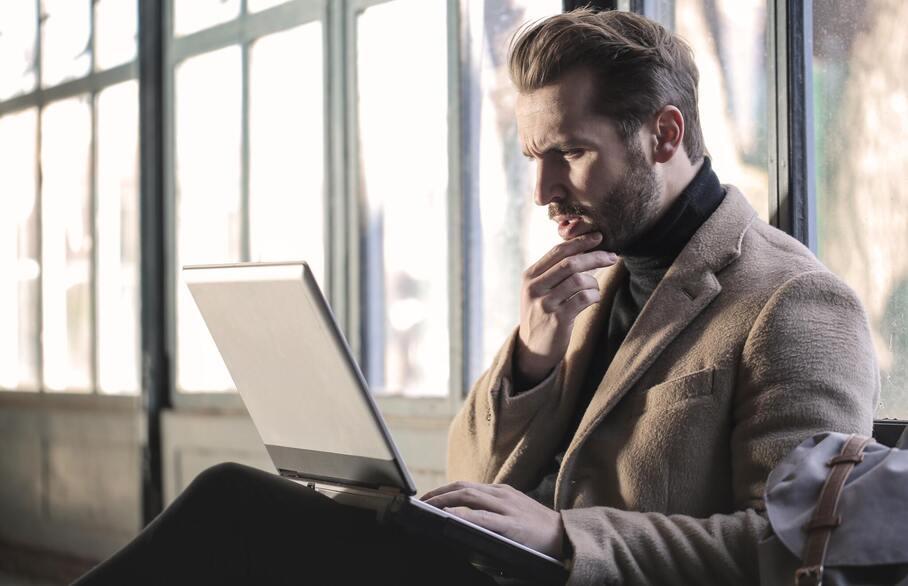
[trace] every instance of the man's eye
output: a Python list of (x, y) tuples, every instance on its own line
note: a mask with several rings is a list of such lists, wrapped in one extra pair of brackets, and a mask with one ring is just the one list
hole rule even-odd
[(583, 149), (568, 149), (562, 152), (563, 157), (570, 159), (577, 158), (583, 154)]

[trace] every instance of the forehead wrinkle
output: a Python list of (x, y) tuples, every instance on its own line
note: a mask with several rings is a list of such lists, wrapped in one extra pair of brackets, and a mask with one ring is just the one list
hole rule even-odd
[(582, 138), (583, 133), (574, 129), (564, 111), (556, 108), (546, 108), (552, 114), (551, 118), (545, 117), (534, 117), (529, 128), (525, 129), (522, 137), (523, 149), (538, 154), (557, 148), (562, 148)]
[(541, 154), (558, 147), (563, 147), (579, 141), (588, 144), (595, 142), (595, 136), (589, 136), (585, 130), (589, 124), (588, 101), (589, 85), (584, 81), (578, 91), (573, 91), (562, 83), (547, 86), (531, 92), (518, 95), (517, 107), (518, 121), (522, 120), (520, 138), (524, 154)]

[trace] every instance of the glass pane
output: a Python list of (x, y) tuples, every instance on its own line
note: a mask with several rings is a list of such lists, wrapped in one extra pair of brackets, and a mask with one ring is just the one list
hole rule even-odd
[[(249, 213), (251, 261), (304, 259), (309, 262), (317, 279), (322, 280), (324, 268), (324, 159), (322, 43), (322, 23), (314, 22), (298, 28), (263, 38), (252, 45), (250, 57), (250, 190)], [(287, 55), (298, 56), (288, 62)]]
[(769, 219), (769, 190), (767, 129), (769, 125), (766, 105), (767, 79), (766, 26), (768, 6), (766, 0), (674, 0), (673, 28), (692, 48), (700, 76), (698, 91), (701, 125), (707, 150), (720, 181), (738, 186), (764, 220)]
[(91, 271), (92, 244), (89, 164), (91, 139), (91, 109), (88, 99), (83, 96), (54, 103), (45, 108), (42, 114), (41, 149), (42, 196), (42, 265), (44, 269), (42, 286), (44, 383), (48, 390), (89, 390), (92, 384)]
[[(366, 9), (357, 17), (357, 68), (359, 120), (361, 199), (366, 208), (364, 308), (367, 321), (364, 340), (366, 371), (371, 384), (388, 392), (447, 395), (449, 366), (447, 232), (447, 56), (444, 0), (397, 0)], [(420, 27), (408, 25), (416, 12), (420, 15)]]
[(869, 0), (859, 3), (813, 0), (814, 45), (813, 64), (819, 256), (829, 268), (844, 278), (856, 292), (866, 307), (881, 368), (882, 404), (876, 416), (908, 419), (908, 255), (908, 185), (904, 179), (908, 158), (908, 146), (904, 139), (908, 129), (908, 46), (905, 42), (904, 24), (908, 18), (908, 4), (899, 0)]
[[(480, 218), (473, 237), (480, 243), (481, 253), (476, 255), (476, 262), (481, 263), (481, 286), (482, 304), (470, 318), (482, 326), (482, 348), (474, 368), (485, 369), (505, 339), (518, 324), (522, 271), (560, 241), (545, 209), (534, 205), (532, 196), (535, 169), (522, 155), (518, 138), (514, 109), (516, 95), (510, 82), (507, 64), (508, 42), (521, 24), (561, 12), (561, 0), (522, 0), (515, 2), (485, 1), (482, 11), (471, 11), (471, 29), (478, 32), (473, 41), (480, 45), (470, 50), (479, 65), (475, 80), (469, 80), (478, 90), (478, 117), (470, 122), (473, 127), (471, 134), (480, 138), (474, 151), (479, 173), (478, 191), (475, 195)], [(479, 372), (472, 372), (470, 378), (475, 379)]]
[(89, 73), (90, 61), (90, 16), (91, 4), (90, 0), (42, 0), (43, 14), (42, 41), (42, 85), (46, 87), (74, 78), (80, 77)]
[(138, 160), (138, 83), (130, 81), (103, 90), (97, 98), (96, 211), (97, 263), (97, 286), (98, 387), (104, 393), (137, 393), (139, 388), (138, 378), (139, 338), (139, 289)]
[[(234, 46), (187, 60), (175, 70), (175, 92), (177, 269), (183, 265), (239, 261), (241, 257), (241, 222), (240, 181), (241, 149), (241, 67), (239, 47)], [(178, 339), (177, 386), (184, 391), (213, 391), (233, 389), (233, 384), (207, 329), (188, 291), (177, 274), (177, 329)]]
[(35, 109), (31, 109), (0, 118), (0, 174), (3, 178), (3, 195), (0, 199), (0, 274), (5, 276), (0, 282), (0, 341), (0, 389), (38, 390), (39, 384), (39, 296), (40, 266), (38, 260), (36, 170), (37, 153), (36, 148), (37, 117)]
[(0, 2), (0, 100), (34, 89), (36, 81), (35, 66), (35, 58), (37, 27), (36, 3), (32, 1), (24, 1)]
[(247, 10), (250, 12), (256, 12), (264, 10), (278, 5), (286, 2), (289, 0), (247, 0)]
[(191, 33), (234, 19), (239, 15), (240, 7), (240, 0), (173, 0), (173, 13), (174, 35), (179, 36)]
[(138, 9), (136, 0), (96, 0), (95, 7), (95, 66), (99, 71), (131, 61), (136, 56), (137, 38), (137, 15)]

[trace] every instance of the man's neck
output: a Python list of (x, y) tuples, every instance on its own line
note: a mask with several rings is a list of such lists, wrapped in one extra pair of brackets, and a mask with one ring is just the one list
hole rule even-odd
[(677, 157), (668, 165), (664, 166), (663, 176), (665, 195), (662, 209), (663, 213), (670, 209), (697, 174), (702, 166), (705, 159), (703, 158), (692, 164), (685, 155), (684, 157)]

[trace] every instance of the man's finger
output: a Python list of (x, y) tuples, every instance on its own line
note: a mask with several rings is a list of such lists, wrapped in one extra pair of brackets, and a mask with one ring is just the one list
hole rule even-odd
[(558, 244), (549, 251), (538, 261), (529, 267), (525, 273), (527, 277), (533, 278), (537, 277), (545, 272), (559, 261), (567, 257), (575, 255), (589, 250), (601, 242), (602, 237), (599, 232), (590, 232), (564, 242)]
[(545, 311), (550, 313), (555, 311), (568, 299), (575, 295), (580, 291), (588, 289), (598, 291), (599, 285), (595, 278), (590, 275), (582, 273), (576, 273), (569, 276), (565, 279), (556, 287), (547, 293), (542, 300), (542, 306)]
[(617, 257), (614, 253), (603, 251), (591, 251), (564, 258), (551, 267), (536, 279), (531, 286), (531, 292), (539, 295), (556, 287), (572, 275), (614, 265), (617, 261)]
[(475, 510), (485, 510), (503, 514), (507, 512), (506, 503), (500, 497), (497, 490), (492, 490), (484, 484), (444, 493), (430, 498), (425, 502), (438, 508), (445, 508), (465, 506)]
[(562, 303), (558, 310), (568, 321), (572, 321), (583, 310), (600, 301), (600, 295), (598, 289), (584, 289), (574, 295), (566, 301)]
[(425, 501), (435, 496), (449, 492), (473, 486), (479, 486), (479, 483), (473, 483), (465, 481), (456, 481), (428, 491), (420, 497), (420, 500)]
[(508, 527), (508, 518), (500, 514), (484, 510), (474, 510), (468, 507), (452, 507), (444, 509), (445, 511), (458, 517), (484, 528), (499, 534), (504, 534)]

